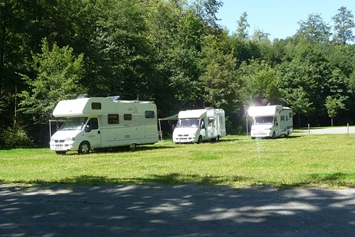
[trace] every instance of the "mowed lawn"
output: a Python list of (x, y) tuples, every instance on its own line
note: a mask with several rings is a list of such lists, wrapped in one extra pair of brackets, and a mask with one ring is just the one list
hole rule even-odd
[(196, 184), (219, 185), (230, 185), (236, 187), (259, 186), (272, 186), (278, 188), (308, 187), (312, 186), (334, 188), (355, 187), (355, 134), (329, 135), (305, 135), (294, 133), (289, 138), (269, 139), (257, 139), (253, 140), (248, 136), (230, 136), (222, 138), (220, 142), (212, 143), (177, 145), (170, 140), (161, 141), (154, 145), (144, 146), (139, 146), (135, 152), (120, 151), (110, 152), (110, 151), (94, 153), (87, 155), (79, 155), (73, 152), (66, 155), (57, 155), (48, 149), (18, 149), (0, 150), (0, 183), (33, 184), (82, 184), (91, 185), (114, 184), (145, 184), (152, 185), (156, 183), (172, 185), (192, 183)]

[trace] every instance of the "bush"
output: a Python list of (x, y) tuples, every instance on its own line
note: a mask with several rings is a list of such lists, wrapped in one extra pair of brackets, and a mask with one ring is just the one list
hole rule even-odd
[(33, 146), (33, 142), (31, 138), (27, 135), (25, 131), (21, 129), (15, 129), (9, 128), (3, 131), (1, 139), (5, 147), (17, 148), (21, 147), (29, 147)]

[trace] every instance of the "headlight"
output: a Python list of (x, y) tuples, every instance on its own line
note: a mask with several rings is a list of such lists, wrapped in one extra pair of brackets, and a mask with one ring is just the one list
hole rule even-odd
[(66, 141), (75, 141), (75, 138), (73, 137), (68, 137), (67, 136)]

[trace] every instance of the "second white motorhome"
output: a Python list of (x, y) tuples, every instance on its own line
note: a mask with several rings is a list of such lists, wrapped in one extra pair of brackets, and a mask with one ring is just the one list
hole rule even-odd
[(53, 112), (53, 116), (57, 118), (65, 118), (64, 123), (60, 129), (51, 137), (50, 148), (58, 154), (64, 154), (68, 151), (78, 151), (79, 154), (85, 154), (94, 149), (128, 146), (133, 150), (137, 145), (144, 144), (153, 144), (158, 142), (157, 115), (157, 109), (155, 104), (150, 101), (137, 101), (121, 100), (117, 97), (106, 97), (82, 98), (60, 101), (56, 106)]
[(264, 137), (269, 137), (274, 138), (282, 136), (282, 135), (287, 136), (293, 132), (293, 120), (292, 109), (288, 107), (284, 107), (280, 105), (275, 105), (271, 106), (270, 105), (266, 106), (255, 106), (249, 107), (248, 113), (251, 118), (252, 116), (253, 122), (251, 128), (251, 138)]
[(222, 137), (226, 135), (225, 120), (225, 113), (223, 109), (205, 108), (207, 109), (188, 110), (184, 111), (180, 111), (178, 115), (178, 121), (176, 127), (173, 132), (173, 141), (176, 143), (200, 143), (204, 141), (218, 141)]

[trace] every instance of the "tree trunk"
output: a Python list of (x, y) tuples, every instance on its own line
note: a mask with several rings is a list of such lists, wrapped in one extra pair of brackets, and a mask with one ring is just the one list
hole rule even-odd
[(0, 49), (0, 91), (0, 96), (3, 92), (3, 88), (5, 83), (4, 68), (5, 47), (6, 33), (6, 29), (7, 19), (6, 17), (8, 13), (7, 12), (7, 1), (5, 1), (3, 9), (1, 23), (0, 22), (1, 28)]

